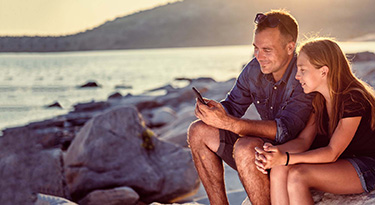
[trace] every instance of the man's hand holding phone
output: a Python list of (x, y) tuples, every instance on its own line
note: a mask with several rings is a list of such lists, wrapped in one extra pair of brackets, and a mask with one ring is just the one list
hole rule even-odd
[(208, 105), (203, 98), (199, 91), (194, 87), (192, 87), (192, 91), (193, 90), (195, 94), (197, 99), (202, 103), (206, 105)]
[[(196, 104), (195, 114), (197, 118), (198, 118), (208, 125), (221, 129), (227, 129), (226, 125), (228, 125), (229, 116), (226, 112), (222, 104), (221, 103), (214, 100), (204, 100), (203, 98), (197, 89), (193, 87), (194, 88), (192, 88), (199, 102), (201, 102)], [(206, 105), (207, 106), (202, 106), (200, 103)]]

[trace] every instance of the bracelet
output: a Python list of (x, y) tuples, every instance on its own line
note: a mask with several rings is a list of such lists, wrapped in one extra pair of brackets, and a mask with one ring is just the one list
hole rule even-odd
[(287, 158), (287, 160), (285, 166), (288, 166), (290, 157), (288, 152), (286, 152)]

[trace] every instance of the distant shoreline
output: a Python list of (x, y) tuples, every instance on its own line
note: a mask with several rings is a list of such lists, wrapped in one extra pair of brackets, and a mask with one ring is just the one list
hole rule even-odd
[(0, 52), (52, 52), (129, 49), (165, 48), (208, 46), (233, 45), (251, 45), (254, 25), (251, 20), (256, 13), (271, 9), (284, 8), (296, 17), (300, 26), (300, 40), (305, 35), (318, 33), (318, 35), (336, 37), (338, 41), (351, 40), (375, 40), (375, 23), (373, 19), (373, 1), (369, 0), (328, 2), (324, 1), (319, 1), (297, 4), (292, 1), (275, 2), (265, 1), (260, 5), (248, 0), (229, 1), (221, 0), (210, 0), (208, 1), (181, 1), (173, 3), (121, 17), (80, 33), (64, 36), (34, 36), (15, 37), (7, 36), (0, 37)]

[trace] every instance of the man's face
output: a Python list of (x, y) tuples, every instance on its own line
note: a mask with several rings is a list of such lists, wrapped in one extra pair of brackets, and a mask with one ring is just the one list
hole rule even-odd
[(260, 64), (262, 73), (267, 74), (273, 74), (275, 80), (279, 80), (283, 75), (289, 63), (290, 57), (293, 53), (294, 49), (294, 43), (292, 50), (288, 52), (288, 48), (289, 44), (294, 42), (287, 43), (280, 33), (279, 28), (267, 28), (260, 32), (257, 32), (254, 36), (254, 40), (253, 44), (254, 48), (254, 55)]

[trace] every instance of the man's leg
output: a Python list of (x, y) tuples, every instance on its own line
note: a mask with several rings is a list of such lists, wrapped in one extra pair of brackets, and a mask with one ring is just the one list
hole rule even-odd
[(255, 163), (255, 147), (262, 147), (264, 143), (260, 138), (252, 137), (240, 137), (234, 147), (234, 151), (233, 153), (240, 179), (245, 189), (250, 200), (253, 205), (262, 204), (270, 204), (270, 185), (268, 175), (263, 174), (256, 168)]
[(225, 190), (224, 177), (224, 170), (222, 160), (216, 154), (220, 144), (220, 137), (219, 130), (213, 127), (209, 126), (202, 122), (203, 121), (198, 120), (191, 124), (188, 130), (188, 142), (191, 149), (194, 162), (200, 178), (204, 186), (211, 204), (214, 205), (222, 205), (229, 204), (228, 201)]

